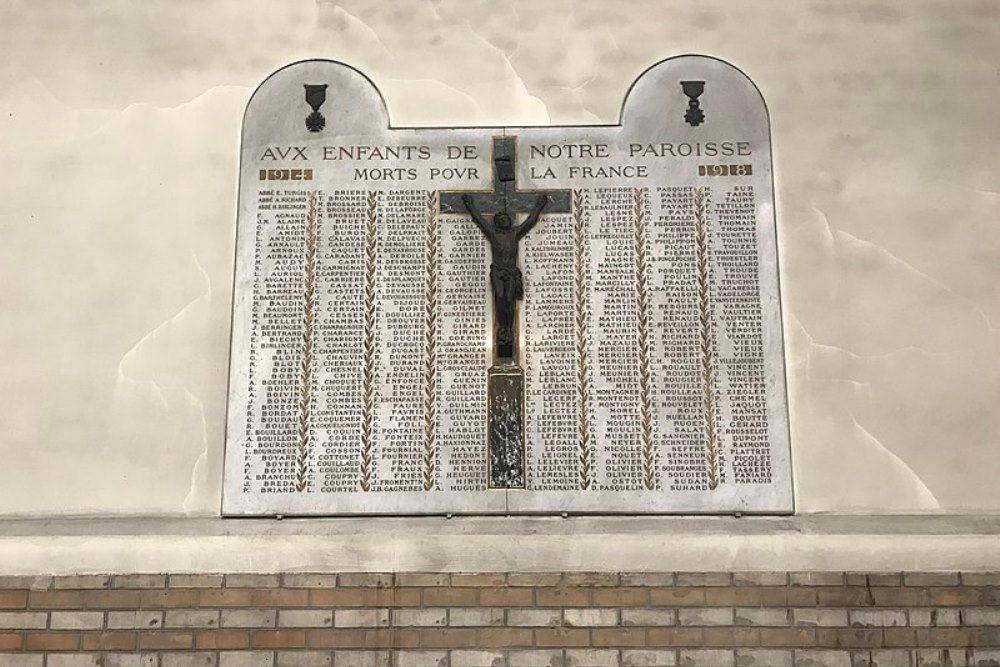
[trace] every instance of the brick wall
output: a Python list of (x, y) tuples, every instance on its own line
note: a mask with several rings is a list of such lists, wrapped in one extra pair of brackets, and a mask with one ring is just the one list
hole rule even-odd
[(548, 666), (819, 667), (908, 667), (1000, 665), (1000, 573), (640, 573), (447, 574), (421, 573), (310, 574), (92, 575), (56, 577), (0, 577), (0, 667), (187, 667), (397, 666), (402, 667)]

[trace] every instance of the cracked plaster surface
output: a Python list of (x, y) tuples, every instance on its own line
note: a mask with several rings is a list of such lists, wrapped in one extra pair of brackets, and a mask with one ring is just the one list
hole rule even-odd
[(1000, 512), (1000, 333), (1000, 163), (994, 154), (1000, 142), (1000, 8), (993, 2), (819, 0), (614, 2), (363, 1), (71, 3), (53, 0), (13, 1), (0, 10), (0, 157), (4, 165), (0, 186), (0, 347), (8, 364), (0, 378), (0, 515), (217, 514), (220, 499), (240, 120), (249, 94), (272, 71), (299, 58), (324, 57), (345, 61), (366, 73), (382, 90), (394, 125), (506, 125), (614, 123), (629, 84), (648, 66), (670, 55), (693, 52), (722, 57), (743, 69), (760, 86), (771, 112), (797, 510), (803, 512)]

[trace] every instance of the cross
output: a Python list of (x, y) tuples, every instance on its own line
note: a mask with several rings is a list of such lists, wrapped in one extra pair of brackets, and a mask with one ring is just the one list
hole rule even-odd
[[(517, 261), (518, 240), (538, 221), (540, 213), (571, 213), (571, 190), (550, 190), (518, 191), (516, 185), (516, 140), (512, 137), (495, 137), (493, 141), (494, 182), (492, 191), (453, 191), (440, 193), (440, 212), (470, 215), (490, 241), (492, 254), (491, 277), (495, 308), (493, 366), (489, 369), (487, 379), (488, 407), (487, 441), (488, 451), (488, 482), (490, 488), (521, 488), (525, 487), (524, 464), (524, 370), (518, 365), (516, 326), (516, 303), (522, 283)], [(508, 321), (504, 327), (499, 324), (501, 306)], [(522, 213), (529, 214), (527, 220), (519, 226), (517, 218)], [(492, 215), (493, 222), (486, 221), (482, 214)], [(502, 228), (497, 220), (502, 220), (508, 227)]]
[[(541, 195), (548, 197), (544, 207), (544, 214), (571, 212), (571, 191), (567, 189), (538, 190), (518, 191), (516, 185), (516, 141), (514, 137), (494, 137), (493, 144), (494, 182), (492, 191), (446, 191), (440, 193), (440, 213), (457, 213), (468, 215), (469, 210), (463, 198), (470, 197), (473, 208), (483, 214), (507, 213), (511, 218), (513, 223), (517, 223), (518, 214), (534, 213)], [(509, 344), (500, 342), (495, 330), (494, 360), (500, 364), (517, 364), (517, 350), (516, 341)]]

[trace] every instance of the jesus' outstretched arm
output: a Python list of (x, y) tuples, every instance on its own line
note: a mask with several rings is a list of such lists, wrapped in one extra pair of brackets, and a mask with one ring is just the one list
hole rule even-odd
[(491, 227), (483, 218), (476, 207), (472, 198), (470, 195), (463, 195), (462, 200), (463, 204), (477, 226), (488, 239), (492, 240), (493, 236), (493, 231)]
[(538, 200), (534, 208), (525, 222), (518, 226), (517, 231), (518, 238), (520, 238), (529, 232), (534, 225), (538, 222), (541, 213), (548, 201), (548, 196), (543, 194), (539, 196)]

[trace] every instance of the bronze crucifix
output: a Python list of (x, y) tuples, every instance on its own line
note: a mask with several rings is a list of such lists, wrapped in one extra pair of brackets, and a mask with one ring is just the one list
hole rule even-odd
[(515, 347), (514, 332), (514, 319), (517, 300), (524, 298), (522, 270), (517, 266), (519, 241), (536, 225), (547, 202), (547, 196), (543, 194), (538, 197), (537, 203), (527, 219), (519, 225), (513, 225), (509, 215), (503, 211), (493, 214), (492, 224), (485, 220), (478, 210), (471, 195), (463, 195), (462, 200), (473, 220), (490, 242), (492, 257), (490, 272), (490, 282), (494, 298), (494, 308), (496, 320), (496, 343), (497, 357), (501, 359), (513, 359)]

